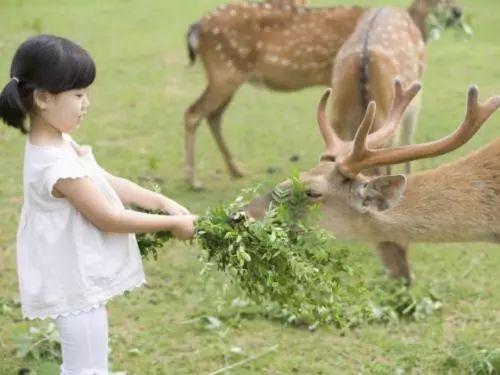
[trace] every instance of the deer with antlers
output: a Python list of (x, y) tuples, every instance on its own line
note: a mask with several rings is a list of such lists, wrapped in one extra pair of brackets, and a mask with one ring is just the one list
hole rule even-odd
[[(238, 177), (243, 175), (221, 135), (221, 123), (223, 114), (236, 90), (245, 82), (263, 86), (276, 91), (292, 91), (316, 85), (331, 86), (333, 66), (338, 51), (353, 32), (360, 18), (367, 8), (341, 6), (320, 8), (300, 6), (301, 0), (275, 0), (224, 5), (209, 13), (189, 28), (187, 40), (190, 59), (192, 63), (199, 57), (203, 63), (207, 81), (205, 91), (185, 112), (184, 120), (185, 136), (185, 175), (187, 183), (196, 189), (203, 187), (195, 173), (195, 134), (201, 120), (206, 118), (213, 136), (223, 156), (231, 176)], [(452, 0), (414, 0), (408, 12), (417, 25), (424, 25), (426, 16), (440, 4), (448, 3)], [(452, 8), (456, 14), (459, 8)], [(424, 26), (420, 32), (425, 35)]]
[[(453, 151), (467, 142), (500, 106), (500, 96), (493, 97), (481, 105), (478, 101), (478, 91), (476, 87), (469, 88), (466, 115), (464, 120), (454, 133), (439, 140), (423, 144), (402, 146), (394, 148), (379, 148), (397, 129), (409, 104), (419, 91), (420, 85), (416, 82), (405, 91), (397, 80), (394, 89), (395, 94), (387, 119), (381, 128), (370, 134), (376, 115), (376, 102), (370, 102), (353, 141), (344, 141), (334, 132), (326, 118), (325, 111), (329, 90), (323, 95), (318, 106), (318, 124), (327, 148), (318, 165), (309, 171), (300, 174), (300, 179), (304, 184), (310, 201), (319, 204), (323, 213), (322, 225), (340, 238), (399, 243), (416, 242), (462, 242), (481, 241), (500, 242), (500, 138), (464, 158), (438, 168), (410, 175), (366, 176), (361, 172), (373, 167), (391, 165), (440, 155)], [(406, 253), (400, 253), (399, 257), (381, 258), (391, 276), (411, 279)], [(247, 214), (256, 218), (263, 216), (273, 198), (271, 193), (256, 199), (247, 206)], [(285, 191), (291, 186), (290, 180), (277, 185)]]

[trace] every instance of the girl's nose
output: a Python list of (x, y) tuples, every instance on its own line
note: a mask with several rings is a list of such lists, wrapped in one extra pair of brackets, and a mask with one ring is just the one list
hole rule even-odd
[(89, 107), (90, 107), (90, 101), (87, 94), (86, 96), (85, 94), (83, 102), (83, 108), (86, 109)]

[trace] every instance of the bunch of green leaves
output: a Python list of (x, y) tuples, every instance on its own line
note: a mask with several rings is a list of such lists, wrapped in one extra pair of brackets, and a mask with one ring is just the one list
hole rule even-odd
[(424, 320), (427, 316), (432, 315), (441, 310), (442, 306), (442, 302), (430, 286), (422, 285), (415, 285), (410, 287), (402, 280), (379, 280), (370, 281), (367, 286), (370, 292), (371, 320), (375, 322), (388, 322), (397, 320), (402, 318), (417, 321)]
[[(158, 259), (158, 251), (174, 236), (168, 231), (159, 231), (155, 232), (147, 233), (142, 233), (136, 234), (136, 237), (141, 256), (145, 259), (149, 259), (151, 257), (156, 260)], [(140, 207), (134, 206), (133, 209), (137, 211), (146, 213), (151, 214), (165, 214), (165, 212), (158, 210), (150, 210), (144, 209)], [(150, 188), (157, 193), (161, 193), (161, 189), (158, 185), (154, 185)]]
[(16, 356), (20, 358), (39, 360), (57, 361), (61, 360), (59, 336), (54, 324), (52, 322), (44, 327), (39, 328), (33, 326), (29, 327), (28, 331), (14, 337), (13, 340), (16, 346)]
[(367, 308), (368, 304), (360, 302), (366, 298), (363, 273), (350, 259), (350, 252), (346, 249), (337, 247), (332, 236), (314, 226), (315, 208), (307, 205), (307, 199), (303, 186), (297, 178), (292, 178), (292, 187), (288, 192), (275, 191), (274, 200), (264, 219), (258, 221), (247, 218), (240, 220), (232, 215), (244, 206), (243, 196), (238, 197), (233, 204), (211, 210), (197, 220), (196, 227), (198, 244), (204, 249), (205, 255), (203, 259), (206, 268), (216, 267), (226, 273), (246, 294), (255, 303), (267, 306), (274, 314), (278, 313), (291, 322), (299, 322), (315, 326), (322, 323), (327, 323), (342, 327), (358, 324), (369, 312)]
[[(136, 237), (141, 256), (145, 259), (149, 259), (151, 256), (155, 260), (157, 260), (159, 251), (173, 236), (170, 231), (157, 231), (159, 232), (146, 233), (142, 233), (136, 234)], [(146, 210), (142, 211), (153, 214), (165, 214), (157, 211)]]

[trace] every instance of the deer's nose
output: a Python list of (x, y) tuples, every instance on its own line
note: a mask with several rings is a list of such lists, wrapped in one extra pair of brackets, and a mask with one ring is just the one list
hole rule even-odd
[(462, 9), (459, 7), (456, 6), (452, 8), (452, 14), (455, 19), (460, 19), (462, 15)]
[(237, 211), (229, 215), (228, 219), (228, 223), (232, 226), (234, 226), (246, 220), (247, 218), (247, 216), (245, 212), (243, 211)]

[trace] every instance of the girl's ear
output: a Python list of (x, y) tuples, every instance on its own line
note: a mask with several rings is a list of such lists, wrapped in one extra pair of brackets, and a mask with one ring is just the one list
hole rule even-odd
[(34, 103), (39, 109), (44, 110), (48, 108), (51, 99), (51, 95), (48, 91), (42, 90), (35, 90), (33, 95)]

